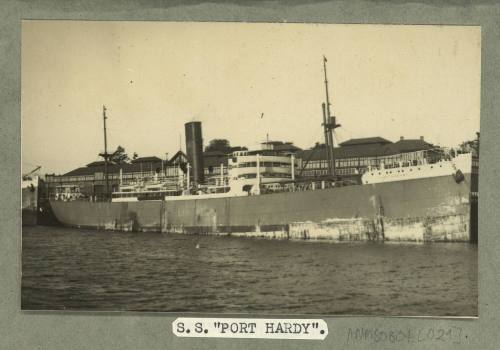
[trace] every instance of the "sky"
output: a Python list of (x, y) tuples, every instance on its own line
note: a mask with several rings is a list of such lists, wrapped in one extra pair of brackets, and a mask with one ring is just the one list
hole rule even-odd
[(266, 139), (292, 142), (305, 149), (323, 141), (321, 104), (325, 101), (323, 54), (328, 58), (327, 67), (332, 112), (343, 127), (336, 130), (336, 143), (353, 138), (380, 136), (392, 141), (423, 136), (426, 141), (444, 146), (455, 146), (463, 141), (473, 139), (479, 130), (481, 41), (480, 26), (462, 26), (358, 25), (184, 22), (68, 21), (44, 21), (28, 20), (22, 22), (21, 100), (22, 104), (22, 162), (23, 172), (41, 164), (43, 173), (64, 173), (99, 159), (98, 154), (104, 150), (102, 110), (104, 104), (107, 108), (108, 151), (122, 145), (129, 155), (171, 157), (181, 148), (185, 150), (184, 123), (195, 120), (202, 122), (204, 144), (215, 138), (227, 138), (232, 145), (253, 148)]

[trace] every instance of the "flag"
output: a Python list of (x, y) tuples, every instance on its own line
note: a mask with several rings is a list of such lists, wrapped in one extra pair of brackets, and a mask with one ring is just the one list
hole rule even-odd
[(323, 56), (324, 60), (324, 62), (327, 62), (327, 60), (326, 56)]

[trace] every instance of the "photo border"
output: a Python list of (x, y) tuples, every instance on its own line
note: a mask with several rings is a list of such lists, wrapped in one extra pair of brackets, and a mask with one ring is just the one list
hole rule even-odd
[[(498, 267), (500, 263), (499, 244), (495, 239), (500, 220), (498, 213), (500, 184), (500, 164), (497, 160), (500, 148), (497, 138), (500, 134), (499, 82), (500, 48), (500, 5), (494, 0), (476, 1), (474, 5), (465, 0), (436, 1), (430, 0), (413, 1), (395, 0), (364, 1), (360, 0), (328, 2), (300, 0), (284, 1), (229, 1), (225, 0), (199, 1), (107, 1), (49, 0), (34, 2), (20, 0), (3, 3), (0, 23), (1, 29), (0, 41), (3, 83), (0, 92), (2, 98), (0, 139), (3, 159), (1, 174), (0, 190), (5, 199), (1, 202), (0, 219), (1, 224), (0, 241), (0, 347), (8, 349), (40, 348), (57, 349), (195, 349), (208, 348), (227, 349), (235, 347), (247, 349), (356, 348), (417, 348), (437, 347), (445, 349), (465, 348), (486, 349), (496, 347), (500, 338), (496, 321), (500, 309), (494, 298), (499, 295)], [(21, 19), (112, 20), (257, 22), (407, 24), (481, 25), (481, 149), (479, 191), (479, 319), (459, 319), (420, 317), (368, 317), (352, 316), (322, 317), (329, 325), (329, 336), (323, 341), (281, 341), (256, 339), (178, 338), (173, 334), (171, 322), (185, 314), (128, 312), (28, 312), (20, 310), (21, 266), (21, 198), (19, 180), (21, 161), (20, 122), (21, 115)], [(463, 329), (463, 343), (459, 345), (449, 342), (395, 343), (383, 342), (376, 344), (368, 342), (347, 343), (347, 330), (361, 328), (387, 330), (444, 328), (459, 327)], [(214, 316), (218, 314), (190, 314), (185, 316)]]

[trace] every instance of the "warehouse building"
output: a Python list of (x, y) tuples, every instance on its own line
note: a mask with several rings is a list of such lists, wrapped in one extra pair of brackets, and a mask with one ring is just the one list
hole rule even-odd
[[(393, 163), (406, 162), (415, 162), (423, 159), (427, 152), (435, 148), (433, 145), (425, 141), (423, 137), (416, 139), (405, 139), (402, 137), (395, 143), (380, 137), (365, 138), (353, 139), (340, 143), (338, 147), (334, 148), (335, 168), (335, 173), (340, 176), (357, 177), (364, 173), (369, 166), (378, 167), (382, 163), (389, 165)], [(296, 153), (296, 157), (301, 160), (301, 167), (298, 174), (303, 177), (314, 177), (327, 175), (328, 171), (326, 149), (325, 145), (318, 145), (310, 149), (301, 151)]]

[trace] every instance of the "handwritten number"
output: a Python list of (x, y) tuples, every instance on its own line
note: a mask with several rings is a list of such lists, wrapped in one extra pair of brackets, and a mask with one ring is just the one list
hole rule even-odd
[(461, 337), (462, 329), (459, 327), (452, 327), (458, 330), (458, 339), (453, 342), (456, 344), (460, 344), (461, 342)]

